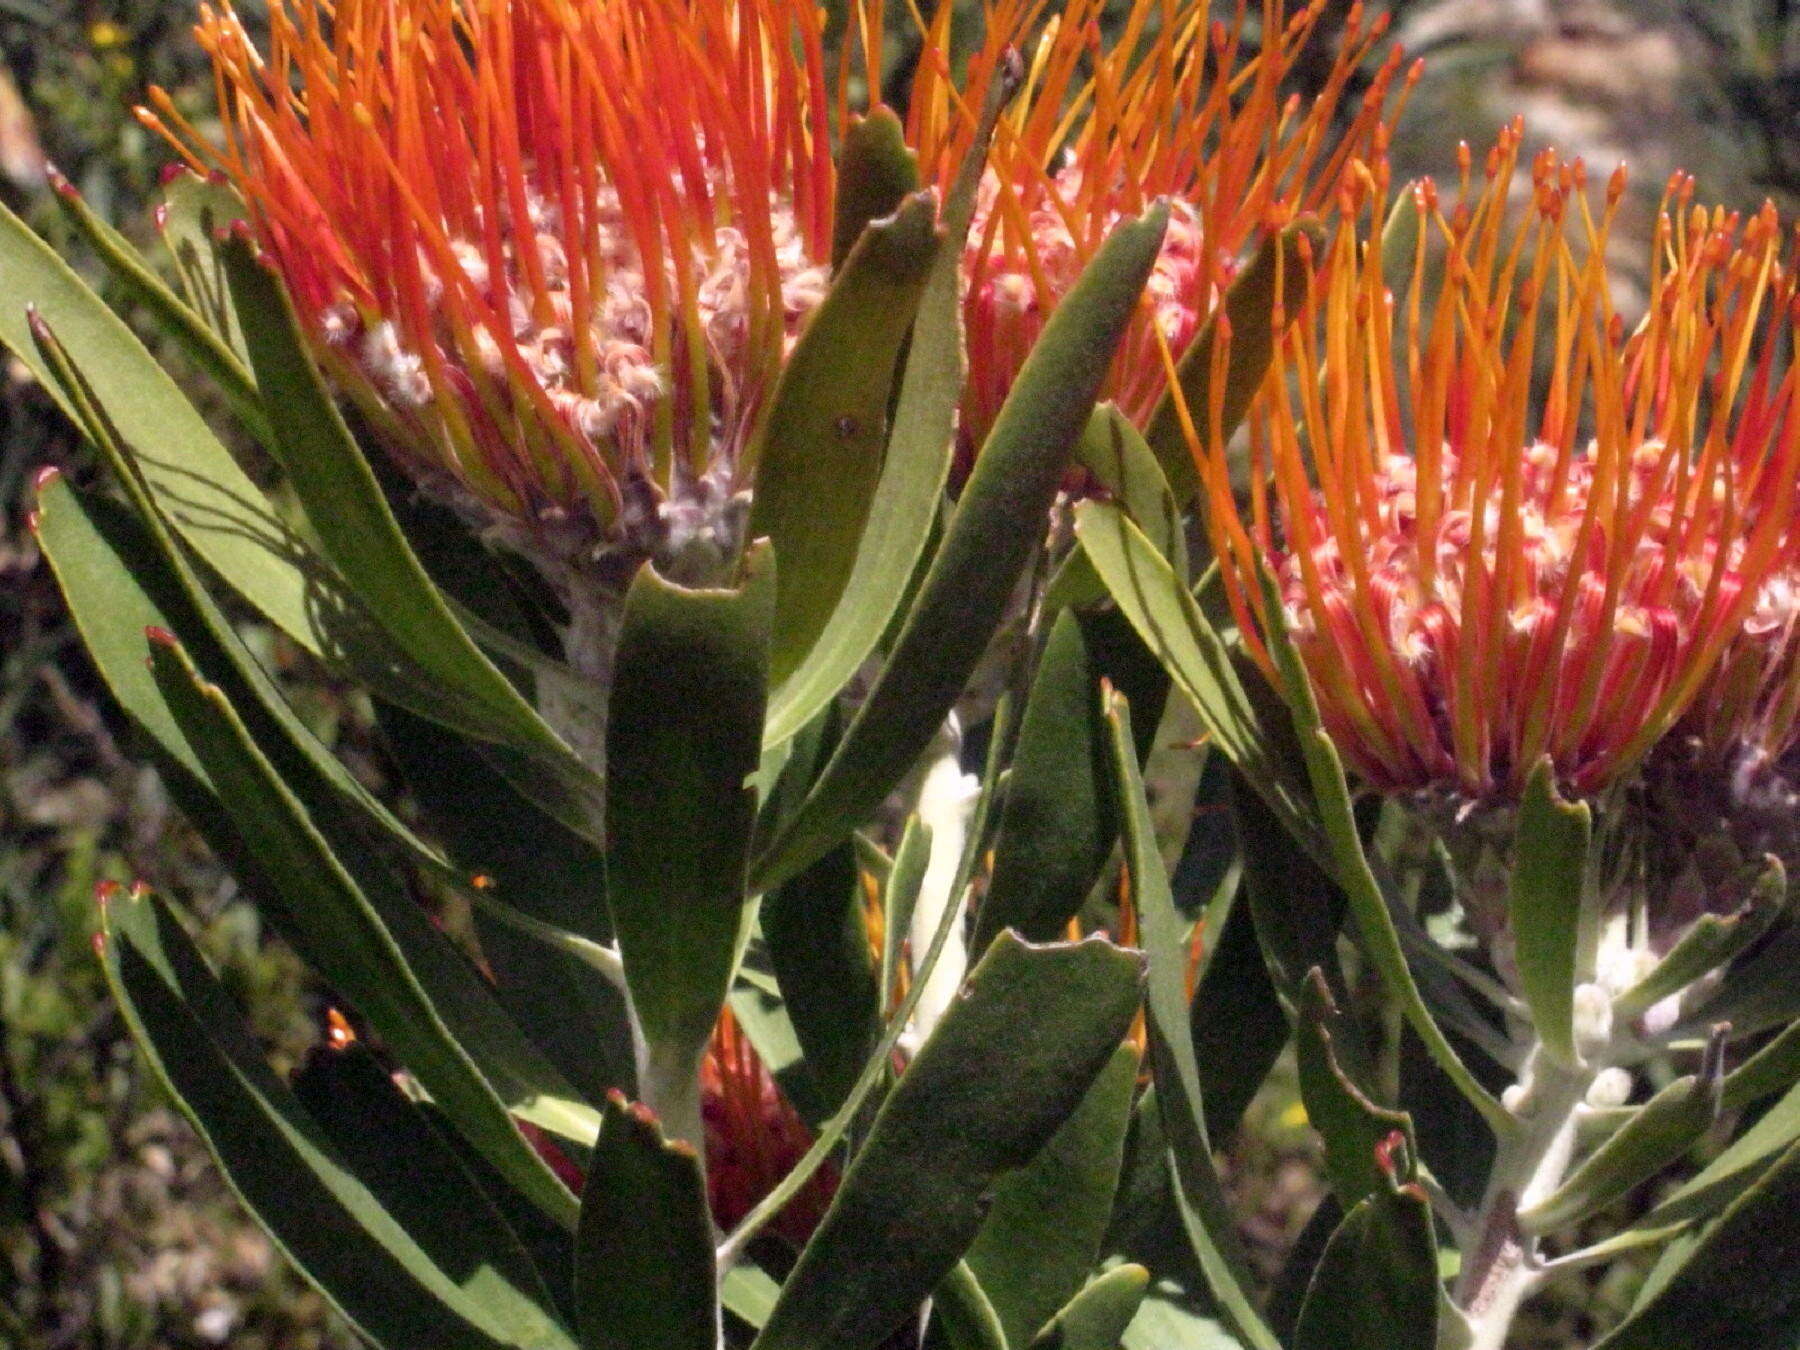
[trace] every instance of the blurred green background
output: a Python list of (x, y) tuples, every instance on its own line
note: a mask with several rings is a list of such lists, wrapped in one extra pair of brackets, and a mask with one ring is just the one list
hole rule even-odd
[[(34, 472), (48, 464), (88, 477), (88, 458), (18, 368), (0, 364), (0, 1344), (52, 1347), (329, 1347), (353, 1342), (237, 1210), (188, 1130), (141, 1073), (87, 947), (95, 883), (143, 877), (186, 904), (208, 949), (250, 1006), (277, 1062), (293, 1063), (312, 1041), (323, 1012), (314, 989), (171, 809), (154, 776), (131, 760), (25, 528)], [(1529, 145), (1552, 143), (1606, 174), (1622, 158), (1633, 168), (1633, 195), (1615, 239), (1621, 307), (1629, 312), (1661, 184), (1678, 165), (1698, 175), (1698, 199), (1750, 209), (1771, 196), (1788, 216), (1800, 205), (1800, 5), (1783, 0), (1394, 0), (1394, 34), (1429, 63), (1394, 142), (1396, 177), (1453, 173), (1458, 137), (1479, 148), (1515, 112), (1526, 115)], [(45, 199), (44, 164), (55, 161), (102, 213), (145, 244), (155, 235), (148, 213), (165, 155), (129, 114), (146, 84), (162, 83), (198, 116), (211, 107), (211, 82), (188, 34), (191, 0), (0, 0), (0, 198), (59, 243), (59, 218)], [(1274, 1263), (1319, 1194), (1304, 1118), (1278, 1074), (1228, 1161), (1252, 1245)], [(375, 783), (386, 775), (356, 698), (254, 631), (318, 729)], [(1604, 1285), (1569, 1289), (1523, 1336), (1546, 1349), (1580, 1343), (1611, 1300)], [(904, 93), (906, 43), (898, 28), (891, 94)], [(1342, 23), (1348, 0), (1332, 0), (1326, 23)]]

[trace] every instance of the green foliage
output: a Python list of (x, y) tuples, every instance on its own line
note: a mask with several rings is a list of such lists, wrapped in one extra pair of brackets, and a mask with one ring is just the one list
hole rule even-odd
[[(1140, 429), (1096, 397), (1164, 239), (1165, 206), (1120, 223), (1050, 319), (969, 475), (948, 492), (963, 379), (962, 251), (997, 98), (939, 211), (889, 114), (847, 130), (830, 294), (795, 348), (754, 436), (750, 542), (722, 583), (687, 587), (643, 561), (620, 587), (603, 683), (554, 649), (563, 613), (449, 512), (405, 500), (337, 407), (284, 292), (244, 238), (214, 239), (237, 205), (216, 185), (177, 181), (165, 223), (177, 286), (110, 221), (102, 198), (63, 193), (59, 230), (86, 243), (111, 277), (100, 295), (15, 213), (0, 214), (0, 341), (100, 455), (103, 482), (40, 481), (35, 532), (86, 655), (81, 698), (97, 700), (249, 899), (220, 918), (181, 887), (133, 890), (95, 913), (88, 888), (136, 874), (102, 828), (59, 825), (57, 867), (9, 841), (0, 878), (0, 1101), (12, 1132), (93, 1172), (147, 1095), (85, 1022), (103, 978), (149, 1069), (272, 1243), (359, 1334), (381, 1346), (659, 1347), (663, 1350), (1214, 1350), (1409, 1350), (1459, 1338), (1496, 1350), (1518, 1305), (1556, 1273), (1633, 1258), (1656, 1264), (1607, 1348), (1791, 1340), (1799, 1062), (1790, 963), (1800, 943), (1779, 859), (1739, 866), (1730, 909), (1700, 916), (1626, 975), (1605, 968), (1598, 886), (1630, 884), (1640, 841), (1609, 830), (1616, 803), (1564, 801), (1546, 766), (1475, 851), (1429, 811), (1376, 813), (1344, 770), (1285, 630), (1266, 632), (1273, 688), (1193, 558), (1196, 479), (1173, 398)], [(1221, 434), (1234, 436), (1271, 358), (1274, 276), (1305, 254), (1293, 229), (1260, 245), (1177, 371), (1190, 414), (1208, 419), (1226, 331)], [(1247, 1234), (1232, 1136), (1283, 1106), (1333, 1194), (1283, 1263)], [(41, 1284), (60, 1196), (27, 1168), (0, 1221)], [(1448, 1197), (1447, 1103), (1498, 1140), (1474, 1210)], [(713, 1039), (728, 1006), (774, 1079), (724, 1080)], [(981, 766), (963, 801), (939, 801), (953, 709)], [(362, 1037), (307, 1054), (305, 979)], [(1213, 769), (1197, 796), (1160, 775), (1199, 729)], [(1675, 1190), (1637, 1197), (1697, 1151), (1725, 1117), (1735, 1137)], [(724, 1191), (777, 1143), (787, 1148), (720, 1232)], [(109, 1267), (108, 1338), (146, 1344)], [(970, 694), (996, 661), (1018, 722)], [(1577, 1230), (1588, 1245), (1551, 1256), (1537, 1235)], [(946, 1005), (924, 999), (941, 968), (961, 977)], [(55, 1047), (74, 1038), (95, 1070), (73, 1073)], [(9, 681), (55, 637), (6, 653)], [(1074, 468), (1094, 495), (1062, 512)], [(787, 1096), (817, 1132), (788, 1136)], [(31, 890), (56, 922), (19, 918)], [(204, 380), (195, 403), (165, 361)], [(0, 1300), (26, 1305), (8, 1265)], [(76, 959), (95, 931), (102, 965)]]

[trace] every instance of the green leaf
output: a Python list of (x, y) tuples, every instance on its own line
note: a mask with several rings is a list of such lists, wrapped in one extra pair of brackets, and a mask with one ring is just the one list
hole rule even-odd
[(981, 952), (1001, 929), (1012, 928), (1031, 940), (1048, 940), (1063, 932), (1101, 874), (1118, 836), (1118, 813), (1110, 760), (1110, 733), (1101, 714), (1099, 683), (1105, 678), (1123, 686), (1126, 695), (1146, 707), (1157, 706), (1166, 693), (1167, 679), (1117, 613), (1079, 614), (1066, 611), (1056, 616), (1026, 702), (995, 843), (991, 878), (977, 918), (970, 950)]
[[(159, 688), (203, 767), (220, 805), (269, 884), (277, 889), (284, 930), (297, 939), (302, 955), (364, 1015), (471, 1142), (519, 1189), (552, 1216), (573, 1223), (575, 1200), (519, 1132), (501, 1098), (427, 993), (413, 963), (436, 965), (434, 985), (450, 993), (461, 992), (444, 967), (458, 959), (417, 909), (391, 876), (370, 870), (363, 879), (386, 886), (389, 893), (365, 892), (320, 831), (302, 799), (282, 780), (217, 686), (204, 681), (179, 647), (158, 640), (149, 649)], [(464, 996), (465, 1031), (491, 1038), (516, 1029), (501, 1013)], [(511, 1094), (525, 1096), (524, 1084), (512, 1083)]]
[(966, 1261), (959, 1261), (939, 1285), (933, 1296), (933, 1313), (935, 1324), (949, 1350), (1007, 1350), (1009, 1342), (1000, 1320), (982, 1284)]
[(823, 1112), (834, 1112), (847, 1097), (880, 1034), (882, 1000), (861, 898), (861, 880), (853, 846), (846, 842), (762, 900), (759, 918), (785, 1004), (805, 1057)]
[(1717, 1119), (1721, 1091), (1724, 1034), (1715, 1035), (1700, 1071), (1672, 1082), (1641, 1107), (1570, 1174), (1554, 1192), (1519, 1213), (1519, 1223), (1526, 1232), (1538, 1234), (1575, 1224), (1601, 1211), (1682, 1157), (1701, 1139)]
[[(1335, 879), (1346, 891), (1361, 945), (1399, 1003), (1406, 1018), (1443, 1071), (1480, 1112), (1498, 1136), (1516, 1128), (1512, 1117), (1474, 1077), (1426, 1006), (1405, 957), (1388, 903), (1370, 868), (1357, 828), (1349, 789), (1337, 751), (1321, 723), (1308, 678), (1284, 625), (1274, 624), (1265, 635), (1279, 673), (1285, 698), (1293, 712), (1313, 791), (1335, 863)], [(1266, 612), (1280, 617), (1284, 612), (1272, 578), (1265, 569), (1261, 576)]]
[[(854, 561), (837, 604), (803, 664), (772, 690), (763, 744), (775, 747), (795, 735), (829, 704), (874, 652), (906, 602), (937, 520), (951, 464), (957, 413), (966, 373), (961, 312), (962, 260), (987, 147), (1003, 101), (1011, 92), (999, 84), (942, 210), (941, 239), (919, 299), (883, 466)], [(877, 202), (881, 188), (864, 198), (855, 173), (840, 196), (840, 223)], [(873, 115), (865, 125), (873, 143), (892, 136)], [(890, 152), (871, 142), (871, 154), (883, 157)]]
[(778, 684), (798, 669), (829, 622), (850, 577), (877, 488), (887, 437), (887, 415), (901, 351), (910, 331), (930, 265), (942, 244), (931, 196), (920, 193), (889, 219), (870, 226), (857, 244), (788, 359), (747, 456), (757, 468), (747, 537), (769, 539), (774, 544), (780, 575), (771, 645), (771, 679)]
[(557, 1348), (573, 1344), (534, 1297), (532, 1280), (522, 1289), (507, 1274), (517, 1253), (475, 1251), (466, 1245), (483, 1237), (482, 1205), (472, 1196), (468, 1226), (460, 1233), (440, 1227), (421, 1240), (405, 1230), (266, 1063), (231, 1002), (179, 925), (159, 900), (141, 895), (107, 904), (99, 946), (115, 1000), (156, 1073), (197, 1129), (235, 1192), (280, 1247), (348, 1320), (376, 1345), (402, 1350), (423, 1346), (485, 1350), (498, 1346)]
[(1707, 913), (1696, 920), (1650, 972), (1614, 1000), (1614, 1019), (1633, 1019), (1664, 998), (1686, 989), (1689, 985), (1743, 953), (1768, 933), (1787, 906), (1787, 877), (1780, 859), (1767, 854), (1743, 904), (1729, 914)]
[(1354, 1207), (1328, 1242), (1303, 1306), (1294, 1339), (1294, 1350), (1419, 1350), (1436, 1345), (1440, 1290), (1435, 1239), (1429, 1202), (1416, 1185), (1373, 1193)]
[(1177, 1208), (1209, 1288), (1232, 1330), (1253, 1350), (1279, 1350), (1278, 1343), (1256, 1307), (1247, 1262), (1240, 1247), (1214, 1164), (1206, 1131), (1203, 1092), (1189, 1023), (1185, 935), (1158, 847), (1132, 738), (1129, 710), (1122, 698), (1109, 691), (1105, 707), (1112, 731), (1113, 769), (1120, 787), (1126, 864), (1149, 970), (1146, 1001), (1152, 1067), (1161, 1117), (1175, 1171)]
[(335, 648), (322, 629), (341, 592), (230, 455), (173, 382), (130, 331), (68, 267), (12, 213), (0, 207), (0, 343), (26, 366), (77, 425), (84, 425), (73, 398), (36, 345), (27, 305), (54, 331), (141, 470), (148, 489), (175, 528), (208, 565), (280, 629), (316, 655)]
[(340, 933), (316, 929), (314, 910), (291, 899), (299, 879), (271, 872), (235, 829), (207, 764), (146, 661), (146, 630), (173, 633), (205, 679), (220, 687), (282, 782), (305, 802), (311, 820), (357, 879), (357, 925), (377, 947), (392, 934), (434, 1006), (512, 1106), (547, 1127), (585, 1142), (592, 1136), (591, 1113), (566, 1101), (568, 1086), (495, 1006), (491, 993), (372, 852), (365, 838), (461, 888), (465, 879), (401, 825), (305, 728), (246, 650), (156, 518), (136, 515), (110, 498), (80, 496), (58, 477), (40, 485), (38, 534), (90, 653), (124, 712), (142, 729), (169, 785), (205, 836), (311, 963), (355, 1000), (361, 967), (345, 963)]
[(1214, 929), (1215, 915), (1208, 915), (1207, 955), (1190, 1006), (1188, 1019), (1199, 1073), (1207, 1138), (1227, 1145), (1290, 1038), (1290, 1024), (1270, 978), (1242, 885)]
[[(435, 688), (438, 700), (456, 708), (455, 727), (528, 755), (536, 766), (596, 814), (564, 822), (590, 833), (596, 832), (600, 784), (464, 631), (402, 533), (373, 472), (351, 434), (310, 357), (296, 315), (277, 277), (255, 254), (247, 239), (235, 238), (223, 248), (223, 258), (252, 365), (265, 406), (276, 410), (274, 449), (326, 557), (384, 635)], [(532, 792), (533, 781), (519, 783)]]
[(893, 998), (900, 966), (902, 951), (930, 859), (931, 830), (915, 815), (908, 818), (894, 855), (893, 866), (884, 888), (883, 952), (881, 957), (880, 992), (884, 1004)]
[[(1791, 1089), (1703, 1169), (1673, 1190), (1641, 1222), (1648, 1227), (1715, 1215), (1763, 1175), (1779, 1156), (1800, 1139), (1800, 1088)], [(1727, 1079), (1722, 1097), (1731, 1096), (1731, 1079)]]
[(996, 1189), (990, 1211), (966, 1258), (996, 1311), (1009, 1344), (1023, 1346), (1082, 1285), (1099, 1258), (1118, 1185), (1126, 1131), (1130, 1121), (1139, 1063), (1135, 1047), (1120, 1046), (1078, 1107), (1030, 1164), (1004, 1179)]
[(766, 688), (768, 636), (776, 590), (775, 563), (766, 545), (746, 554), (744, 584), (737, 590), (692, 590), (667, 582), (645, 563), (627, 593), (617, 648), (606, 741), (610, 783), (607, 805), (608, 899), (621, 948), (636, 1024), (646, 1044), (639, 1092), (663, 1113), (672, 1135), (698, 1144), (698, 1098), (676, 1110), (666, 1091), (698, 1092), (693, 1079), (727, 994), (745, 922), (745, 871), (756, 803), (747, 781), (758, 767)]
[[(1347, 1212), (1364, 1198), (1388, 1189), (1396, 1167), (1404, 1166), (1403, 1181), (1411, 1179), (1418, 1152), (1410, 1115), (1380, 1105), (1346, 1073), (1338, 1058), (1335, 1044), (1350, 1020), (1340, 1013), (1320, 972), (1315, 968), (1306, 985), (1296, 1037), (1296, 1047), (1301, 1093), (1309, 1120), (1325, 1142), (1327, 1170), (1335, 1192)], [(1393, 1159), (1393, 1143), (1396, 1135), (1405, 1142), (1403, 1159)]]
[[(384, 701), (376, 707), (387, 748), (429, 825), (465, 875), (484, 879), (473, 892), (473, 923), (500, 1002), (586, 1101), (598, 1106), (609, 1088), (629, 1089), (635, 1078), (623, 991), (578, 945), (610, 942), (604, 859), (595, 846), (548, 815), (489, 767), (476, 746), (449, 729)], [(560, 943), (533, 925), (544, 925), (577, 941)]]
[(1076, 450), (1076, 459), (1094, 476), (1157, 549), (1176, 577), (1187, 577), (1186, 521), (1157, 459), (1135, 425), (1110, 401), (1097, 407)]
[(807, 866), (868, 816), (929, 745), (1005, 617), (1019, 578), (1042, 541), (1047, 515), (1075, 442), (1085, 425), (1102, 379), (1160, 248), (1167, 219), (1167, 207), (1158, 205), (1142, 218), (1119, 225), (1052, 316), (1014, 385), (960, 499), (944, 540), (884, 668), (864, 700), (821, 779), (755, 867), (756, 885), (764, 890)]
[(185, 302), (235, 357), (253, 397), (257, 397), (249, 374), (249, 362), (217, 242), (235, 222), (248, 218), (244, 201), (228, 182), (191, 173), (176, 174), (165, 189), (163, 206), (156, 216), (163, 243), (174, 265)]
[(1256, 788), (1290, 834), (1313, 856), (1322, 860), (1330, 856), (1304, 787), (1271, 752), (1282, 739), (1244, 685), (1225, 641), (1201, 613), (1194, 600), (1152, 542), (1116, 505), (1090, 500), (1076, 507), (1076, 533), (1085, 553), (1105, 583), (1109, 594), (1199, 713), (1212, 742)]
[[(1342, 1003), (1348, 995), (1338, 956), (1338, 941), (1348, 902), (1342, 890), (1305, 854), (1297, 851), (1268, 806), (1240, 774), (1232, 772), (1230, 803), (1244, 859), (1244, 892), (1255, 935), (1272, 982), (1290, 1017), (1298, 1017), (1312, 970), (1322, 970), (1332, 998)], [(1371, 1059), (1353, 1020), (1339, 1025), (1334, 1045), (1339, 1058), (1353, 1075), (1364, 1078)]]
[(1143, 1266), (1125, 1263), (1095, 1278), (1071, 1299), (1030, 1341), (1028, 1350), (1115, 1350), (1142, 1304), (1149, 1281), (1149, 1273)]
[(896, 1330), (952, 1269), (981, 1226), (984, 1195), (999, 1177), (1030, 1162), (1072, 1113), (1120, 1043), (1136, 1009), (1142, 969), (1137, 959), (1102, 939), (1036, 948), (1004, 934), (979, 964), (963, 992), (891, 1091), (756, 1344), (757, 1350), (869, 1350)]
[[(256, 387), (241, 356), (206, 319), (166, 285), (131, 244), (89, 207), (71, 183), (57, 175), (52, 182), (64, 215), (94, 251), (128, 298), (145, 309), (163, 332), (173, 339), (206, 377), (214, 382), (239, 420), (265, 446), (273, 436)], [(242, 215), (243, 207), (228, 190), (202, 184), (210, 192), (223, 194), (232, 204), (231, 221)]]
[[(1291, 311), (1303, 278), (1299, 236), (1310, 228), (1299, 224), (1265, 239), (1248, 266), (1233, 281), (1220, 308), (1209, 317), (1180, 360), (1177, 369), (1178, 386), (1196, 431), (1203, 437), (1210, 436), (1211, 372), (1223, 314), (1230, 336), (1223, 400), (1222, 432), (1228, 440), (1241, 423), (1268, 368), (1273, 354), (1276, 280), (1279, 271), (1283, 273)], [(1200, 485), (1174, 393), (1166, 392), (1153, 413), (1145, 435), (1179, 503), (1192, 503)]]
[(575, 1291), (581, 1350), (713, 1350), (721, 1344), (719, 1304), (705, 1182), (697, 1155), (689, 1145), (665, 1140), (652, 1113), (615, 1095), (609, 1099), (588, 1170), (576, 1240)]
[(390, 1072), (361, 1041), (333, 1042), (315, 1049), (292, 1083), (293, 1095), (314, 1120), (349, 1168), (402, 1228), (432, 1255), (439, 1268), (452, 1271), (489, 1271), (474, 1280), (497, 1282), (501, 1298), (514, 1289), (542, 1309), (555, 1308), (550, 1291), (521, 1242), (437, 1124), (397, 1087)]
[(1756, 1182), (1737, 1196), (1717, 1219), (1673, 1240), (1644, 1283), (1630, 1316), (1596, 1345), (1595, 1350), (1671, 1350), (1675, 1347), (1729, 1346), (1734, 1350), (1771, 1350), (1790, 1345), (1800, 1305), (1800, 1145), (1788, 1146)]
[(1585, 802), (1566, 803), (1557, 793), (1554, 766), (1546, 755), (1530, 774), (1519, 809), (1514, 845), (1516, 854), (1507, 897), (1522, 992), (1531, 1011), (1533, 1023), (1547, 1051), (1566, 1067), (1580, 1062), (1572, 1030), (1592, 813)]
[(886, 106), (877, 106), (864, 116), (854, 116), (843, 133), (837, 168), (837, 184), (831, 262), (834, 274), (842, 268), (870, 224), (896, 212), (907, 197), (920, 189), (917, 156), (906, 144), (904, 128), (898, 116)]

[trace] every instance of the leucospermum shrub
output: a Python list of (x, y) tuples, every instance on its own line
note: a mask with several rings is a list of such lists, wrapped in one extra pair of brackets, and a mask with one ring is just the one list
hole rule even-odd
[[(170, 902), (142, 887), (108, 896), (97, 947), (122, 1014), (251, 1213), (368, 1340), (381, 1346), (1107, 1350), (1115, 1346), (1495, 1350), (1545, 1282), (1632, 1254), (1655, 1261), (1607, 1348), (1784, 1344), (1800, 1308), (1789, 1269), (1800, 1118), (1792, 908), (1796, 467), (1794, 272), (1779, 220), (1698, 208), (1680, 177), (1665, 200), (1644, 316), (1616, 313), (1608, 234), (1622, 192), (1506, 131), (1478, 183), (1393, 185), (1382, 156), (1415, 72), (1360, 7), (1332, 28), (1327, 7), (992, 3), (966, 46), (948, 5), (925, 17), (904, 116), (849, 96), (882, 85), (882, 12), (858, 7), (838, 32), (794, 0), (283, 0), (260, 48), (231, 9), (204, 12), (198, 37), (218, 71), (219, 126), (153, 91), (143, 116), (182, 160), (161, 218), (176, 285), (61, 189), (69, 220), (235, 414), (242, 463), (133, 336), (16, 218), (0, 215), (0, 336), (96, 446), (104, 482), (41, 477), (35, 529), (93, 661), (179, 804), (331, 994), (327, 1042), (290, 1081), (275, 1075)], [(1257, 1288), (1213, 1159), (1288, 1045), (1331, 1189), (1272, 1289)], [(307, 730), (240, 636), (250, 622), (366, 690), (407, 801), (376, 795)], [(1159, 834), (1145, 788), (1172, 756), (1207, 756), (1195, 811)], [(1654, 1192), (1648, 1183), (1709, 1149), (1698, 1174)], [(961, 696), (998, 666), (999, 701)]]

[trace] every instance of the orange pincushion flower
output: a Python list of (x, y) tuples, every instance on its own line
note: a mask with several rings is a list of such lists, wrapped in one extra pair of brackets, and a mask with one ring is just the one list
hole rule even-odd
[[(1781, 229), (1771, 207), (1748, 219), (1689, 207), (1691, 180), (1675, 180), (1658, 225), (1648, 314), (1629, 334), (1613, 309), (1605, 253), (1624, 173), (1615, 174), (1598, 218), (1584, 195), (1585, 171), (1545, 150), (1530, 166), (1529, 213), (1512, 228), (1505, 222), (1523, 128), (1514, 124), (1487, 159), (1485, 188), (1471, 191), (1466, 152), (1461, 201), (1446, 215), (1429, 180), (1412, 190), (1420, 229), (1411, 288), (1402, 303), (1386, 289), (1380, 245), (1359, 232), (1359, 218), (1386, 219), (1384, 174), (1366, 170), (1318, 267), (1285, 283), (1298, 312), (1252, 419), (1252, 488), (1247, 510), (1233, 500), (1220, 448), (1196, 456), (1211, 501), (1209, 525), (1239, 620), (1266, 666), (1257, 627), (1280, 621), (1291, 629), (1328, 729), (1355, 768), (1377, 789), (1438, 789), (1472, 800), (1512, 799), (1544, 755), (1569, 790), (1596, 794), (1633, 767), (1674, 725), (1763, 610), (1779, 609), (1784, 645), (1793, 622), (1800, 417), (1795, 417), (1795, 273), (1781, 262)], [(1286, 615), (1265, 612), (1256, 575), (1273, 564)], [(1444, 241), (1441, 282), (1427, 284), (1427, 237)], [(1531, 395), (1537, 358), (1550, 365), (1545, 396)]]
[[(783, 1095), (728, 1008), (722, 1015), (702, 1066), (701, 1081), (709, 1195), (714, 1220), (725, 1229), (733, 1228), (795, 1167), (812, 1143), (812, 1135)], [(822, 1216), (836, 1187), (836, 1172), (827, 1167), (816, 1173), (772, 1222), (773, 1230), (798, 1246), (803, 1245)]]
[(203, 6), (198, 35), (214, 62), (226, 141), (212, 149), (156, 90), (144, 120), (167, 134), (196, 171), (220, 170), (246, 199), (257, 238), (279, 269), (329, 371), (426, 485), (557, 561), (644, 525), (672, 497), (698, 506), (689, 529), (714, 529), (741, 483), (738, 460), (791, 341), (826, 289), (834, 186), (819, 11), (807, 0), (335, 0), (272, 0), (268, 53), (258, 53), (234, 11)]
[[(1115, 40), (1100, 36), (1105, 0), (1074, 0), (1051, 17), (1034, 43), (1024, 37), (1043, 18), (1045, 0), (1007, 0), (992, 14), (986, 44), (970, 67), (969, 84), (978, 90), (992, 79), (1005, 46), (1019, 44), (1029, 56), (1026, 88), (998, 129), (968, 249), (966, 317), (971, 370), (964, 408), (964, 438), (979, 446), (1047, 317), (1113, 228), (1160, 196), (1170, 199), (1171, 224), (1149, 283), (1149, 302), (1127, 332), (1104, 393), (1141, 425), (1167, 388), (1163, 345), (1177, 360), (1215, 310), (1259, 231), (1330, 202), (1352, 154), (1378, 153), (1417, 68), (1401, 80), (1402, 52), (1391, 50), (1341, 134), (1333, 126), (1353, 77), (1385, 32), (1386, 17), (1365, 23), (1361, 5), (1353, 6), (1316, 98), (1307, 104), (1284, 91), (1297, 65), (1318, 44), (1324, 0), (1288, 16), (1283, 0), (1262, 0), (1259, 49), (1250, 54), (1245, 0), (1230, 23), (1207, 21), (1207, 6), (1166, 0), (1133, 0)], [(955, 100), (942, 69), (925, 65), (911, 106), (914, 143), (947, 147), (941, 161), (927, 166), (941, 177), (953, 169), (958, 136), (944, 125)]]

